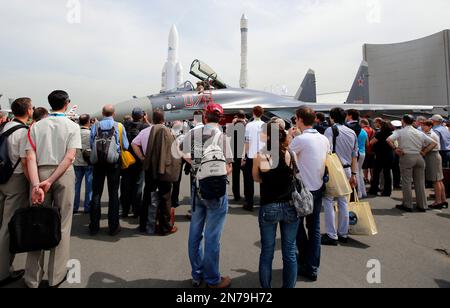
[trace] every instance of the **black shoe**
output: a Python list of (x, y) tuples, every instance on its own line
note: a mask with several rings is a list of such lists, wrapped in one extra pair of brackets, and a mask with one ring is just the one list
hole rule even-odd
[(254, 205), (252, 204), (245, 204), (243, 207), (244, 210), (249, 212), (253, 212), (254, 210)]
[(435, 204), (437, 205), (430, 205), (429, 208), (431, 210), (441, 210), (443, 209), (443, 205), (439, 204)]
[(121, 217), (123, 218), (121, 219), (125, 219), (129, 217), (129, 213), (122, 213)]
[(1, 281), (0, 282), (0, 287), (3, 287), (10, 284), (22, 279), (25, 274), (25, 270), (20, 270), (18, 271), (12, 272), (9, 277)]
[(418, 208), (417, 211), (420, 213), (425, 213), (428, 211), (425, 209)]
[(203, 281), (200, 281), (192, 280), (192, 287), (197, 289), (201, 287), (203, 285)]
[(321, 244), (325, 246), (338, 246), (338, 240), (333, 239), (331, 238), (326, 234), (322, 236), (321, 240)]
[(442, 204), (442, 208), (444, 209), (448, 209), (449, 204), (450, 203), (446, 202)]
[(93, 230), (92, 229), (90, 230), (89, 231), (90, 236), (94, 236), (98, 235), (98, 234), (100, 230), (99, 229)]
[(116, 236), (120, 233), (122, 232), (122, 228), (120, 226), (118, 227), (113, 231), (110, 231), (109, 234), (111, 236)]
[(240, 197), (234, 197), (234, 202), (238, 203), (241, 202), (242, 198)]
[(343, 237), (339, 236), (338, 239), (339, 242), (343, 244), (347, 244), (349, 240), (349, 238), (347, 237)]
[(299, 277), (302, 277), (307, 279), (312, 282), (316, 282), (318, 280), (318, 276), (315, 274), (311, 274), (303, 270), (299, 269), (298, 274)]
[(414, 212), (412, 211), (414, 210), (403, 205), (398, 205), (397, 204), (396, 209), (410, 213)]

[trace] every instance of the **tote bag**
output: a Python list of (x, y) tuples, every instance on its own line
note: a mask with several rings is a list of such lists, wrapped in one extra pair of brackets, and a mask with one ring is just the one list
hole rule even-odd
[(376, 223), (374, 218), (372, 212), (369, 202), (361, 202), (358, 197), (358, 194), (355, 189), (355, 202), (349, 203), (350, 224), (350, 228), (349, 233), (353, 235), (372, 236), (377, 235), (378, 231)]
[(327, 156), (326, 165), (326, 170), (327, 168), (329, 179), (327, 184), (326, 182), (326, 195), (333, 197), (341, 197), (349, 195), (353, 192), (348, 178), (343, 167), (342, 163), (340, 159), (336, 153), (336, 145), (337, 137), (339, 134), (337, 127), (333, 127), (333, 153), (331, 153)]

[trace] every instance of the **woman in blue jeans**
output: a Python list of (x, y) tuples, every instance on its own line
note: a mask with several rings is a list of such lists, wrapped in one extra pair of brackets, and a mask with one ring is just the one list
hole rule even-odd
[(270, 122), (264, 126), (261, 135), (261, 141), (267, 144), (266, 146), (254, 161), (253, 170), (253, 176), (255, 181), (261, 183), (261, 207), (259, 217), (259, 221), (261, 236), (261, 252), (259, 269), (261, 287), (267, 289), (272, 287), (272, 265), (275, 251), (277, 230), (279, 223), (281, 230), (282, 249), (283, 261), (283, 288), (295, 288), (297, 279), (297, 273), (298, 269), (296, 251), (297, 250), (296, 241), (299, 225), (299, 220), (295, 207), (290, 204), (293, 175), (292, 163), (295, 163), (295, 156), (288, 151), (288, 140), (286, 132), (276, 122)]

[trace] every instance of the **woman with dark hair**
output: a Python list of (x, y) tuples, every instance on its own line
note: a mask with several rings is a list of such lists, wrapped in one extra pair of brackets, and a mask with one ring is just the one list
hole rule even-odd
[(380, 175), (383, 170), (384, 177), (384, 189), (381, 196), (390, 197), (392, 193), (392, 167), (394, 159), (394, 153), (392, 149), (387, 142), (387, 139), (391, 136), (394, 129), (390, 122), (383, 121), (380, 124), (381, 126), (380, 130), (375, 136), (370, 143), (373, 147), (373, 151), (375, 154), (375, 161), (374, 172), (369, 193), (371, 195), (378, 195), (380, 183)]
[(296, 253), (296, 241), (299, 225), (299, 221), (295, 207), (290, 204), (292, 192), (292, 185), (294, 173), (293, 168), (293, 164), (295, 164), (295, 156), (288, 151), (288, 137), (286, 132), (275, 122), (264, 123), (261, 135), (261, 141), (265, 143), (266, 147), (259, 153), (254, 161), (253, 168), (253, 176), (256, 182), (261, 183), (261, 207), (259, 217), (259, 221), (261, 236), (261, 250), (260, 265), (259, 269), (261, 286), (264, 288), (271, 288), (272, 272), (272, 265), (276, 243), (276, 238), (278, 223), (281, 228), (282, 249), (284, 269), (283, 272), (283, 288), (295, 288), (296, 284), (298, 268)]

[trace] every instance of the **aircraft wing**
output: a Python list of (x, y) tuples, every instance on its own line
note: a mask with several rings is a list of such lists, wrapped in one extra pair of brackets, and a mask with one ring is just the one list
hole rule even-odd
[(288, 119), (292, 117), (296, 109), (302, 106), (307, 106), (312, 108), (317, 112), (329, 113), (332, 108), (340, 107), (346, 110), (351, 109), (356, 109), (363, 113), (366, 112), (370, 112), (378, 114), (388, 114), (392, 113), (396, 114), (419, 113), (431, 113), (436, 108), (432, 106), (415, 106), (393, 105), (386, 105), (368, 104), (364, 105), (360, 104), (326, 104), (308, 103), (296, 102), (280, 104), (265, 103), (261, 104), (246, 104), (241, 102), (238, 104), (224, 104), (223, 107), (226, 112), (238, 112), (242, 110), (251, 114), (254, 106), (259, 105), (265, 109), (265, 110), (283, 118)]

